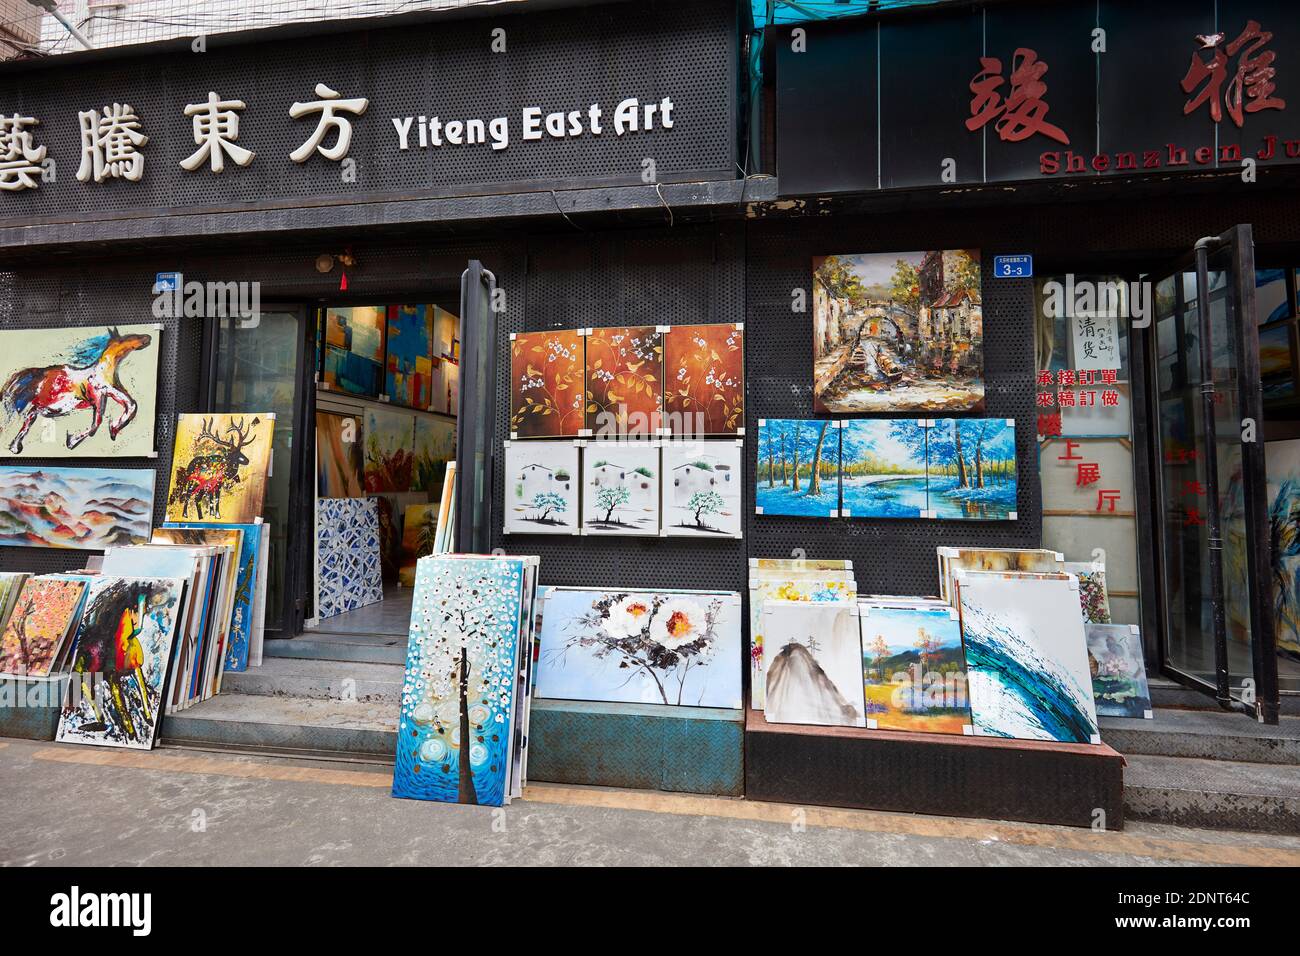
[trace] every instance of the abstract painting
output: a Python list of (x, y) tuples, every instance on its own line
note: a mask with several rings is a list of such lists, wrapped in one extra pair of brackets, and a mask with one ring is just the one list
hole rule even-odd
[(410, 504), (405, 509), (403, 517), (403, 532), (401, 546), (401, 563), (399, 568), (398, 579), (402, 587), (414, 587), (418, 559), (435, 552), (437, 543), (437, 524), (441, 504), (437, 502), (429, 504)]
[(1086, 624), (1085, 629), (1095, 708), (1098, 716), (1142, 718), (1150, 718), (1154, 716), (1148, 687), (1140, 632), (1136, 625)]
[(508, 441), (504, 442), (505, 482), (504, 532), (536, 534), (579, 534), (579, 493), (581, 477), (578, 445), (572, 440), (551, 441)]
[(456, 458), (457, 422), (428, 415), (416, 415), (414, 430), (414, 460), (412, 464), (411, 491), (437, 492), (441, 490), (448, 463)]
[(117, 327), (89, 327), (0, 330), (0, 442), (11, 456), (42, 457), (127, 457), (152, 455), (154, 444), (160, 329), (159, 325), (133, 325)]
[(0, 638), (0, 674), (39, 677), (50, 675), (51, 667), (71, 632), (75, 630), (85, 590), (85, 582), (46, 577), (32, 577), (22, 585)]
[(323, 378), (328, 387), (345, 392), (367, 396), (378, 396), (383, 384), (386, 317), (385, 307), (329, 307), (324, 310), (324, 335)]
[(673, 326), (664, 337), (664, 405), (667, 428), (675, 435), (693, 436), (726, 434), (730, 435), (743, 434), (745, 393), (743, 328), (734, 324)]
[(426, 410), (430, 405), (433, 361), (433, 305), (392, 305), (387, 307), (387, 327), (385, 393), (393, 404)]
[(971, 720), (966, 688), (966, 667), (958, 615), (953, 608), (897, 607), (864, 607), (860, 611), (867, 727), (951, 734), (969, 733)]
[(536, 677), (536, 696), (547, 698), (728, 708), (741, 708), (742, 620), (740, 595), (731, 592), (640, 591), (553, 588), (548, 591), (541, 627), (541, 655)]
[(377, 501), (372, 498), (322, 499), (317, 501), (317, 560), (318, 564), (317, 617), (323, 619), (383, 600)]
[(663, 532), (669, 536), (741, 538), (743, 534), (741, 512), (743, 439), (702, 442), (666, 441), (663, 446)]
[(852, 602), (857, 598), (856, 585), (851, 574), (833, 570), (812, 571), (761, 568), (752, 569), (749, 584), (750, 659), (751, 681), (751, 707), (760, 710), (764, 709), (766, 668), (764, 660), (764, 639), (762, 609), (767, 600), (826, 602)]
[(1266, 441), (1265, 452), (1270, 531), (1275, 630), (1279, 649), (1300, 657), (1300, 440)]
[(363, 492), (364, 449), (362, 419), (358, 416), (318, 411), (316, 415), (317, 467), (317, 485), (316, 494), (322, 497), (363, 497)]
[(918, 419), (876, 420), (859, 419), (842, 422), (841, 435), (841, 474), (842, 516), (858, 518), (918, 518), (927, 516), (927, 468), (926, 441), (928, 429)]
[(163, 688), (182, 606), (183, 580), (166, 578), (129, 578), (105, 576), (91, 582), (77, 638), (77, 649), (56, 738), (60, 742), (151, 749), (162, 713)]
[(940, 419), (931, 421), (927, 437), (928, 503), (932, 516), (942, 520), (1015, 520), (1017, 515), (1016, 433), (1014, 419)]
[(625, 442), (590, 442), (583, 451), (583, 534), (658, 535), (660, 527), (660, 449), (658, 441), (629, 441)]
[(662, 424), (664, 368), (663, 363), (663, 334), (654, 326), (593, 329), (586, 339), (586, 428), (600, 438), (646, 438), (656, 436)]
[(0, 467), (0, 545), (89, 549), (103, 549), (110, 546), (143, 543), (149, 540), (152, 520), (155, 472), (150, 469)]
[(434, 801), (499, 806), (506, 802), (515, 719), (515, 692), (521, 650), (528, 638), (520, 633), (525, 600), (525, 571), (534, 559), (511, 557), (467, 557), (433, 556), (419, 561), (413, 604), (399, 724), (393, 796)]
[(956, 582), (968, 671), (968, 690), (974, 728), (977, 735), (1095, 744), (1099, 738), (1077, 581), (1063, 578), (957, 572)]
[(756, 514), (807, 517), (835, 517), (839, 511), (839, 479), (841, 467), (840, 430), (833, 421), (760, 419), (759, 426), (756, 475)]
[(511, 377), (510, 438), (571, 437), (579, 435), (585, 424), (584, 379), (584, 337), (576, 330), (511, 334)]
[(1073, 574), (1078, 578), (1082, 613), (1085, 623), (1110, 624), (1111, 618), (1106, 581), (1105, 564), (1100, 562), (1064, 562), (1061, 567), (1062, 572)]
[(415, 418), (411, 412), (375, 408), (366, 410), (364, 477), (364, 485), (366, 493), (395, 492), (411, 491), (414, 467)]
[[(209, 529), (241, 532), (235, 590), (235, 598), (224, 670), (238, 672), (247, 670), (251, 645), (256, 627), (255, 605), (257, 597), (258, 563), (261, 551), (262, 536), (267, 525), (259, 523), (220, 525), (204, 525), (188, 523), (169, 523), (154, 533), (154, 540), (160, 540), (159, 531), (181, 530), (198, 531)], [(196, 543), (180, 536), (177, 543)]]
[(765, 651), (765, 716), (768, 722), (838, 726), (865, 727), (863, 665), (857, 606), (852, 603), (766, 600), (762, 607), (762, 626), (769, 643)]
[(919, 252), (827, 256), (814, 258), (813, 390), (816, 413), (876, 413), (880, 412), (977, 410), (984, 402), (981, 271), (979, 250), (934, 250)]
[(261, 516), (266, 490), (275, 421), (274, 413), (255, 414), (180, 414), (178, 418), (173, 457), (173, 474), (166, 513), (167, 521), (246, 524)]

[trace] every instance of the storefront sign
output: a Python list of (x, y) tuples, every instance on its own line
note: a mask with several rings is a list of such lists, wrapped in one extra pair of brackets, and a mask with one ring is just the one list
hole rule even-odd
[[(777, 172), (783, 195), (1138, 173), (1151, 170), (1252, 169), (1255, 164), (1300, 163), (1300, 60), (1289, 64), (1286, 53), (1300, 43), (1300, 5), (1288, 0), (1157, 0), (1139, 5), (1103, 0), (1097, 5), (1000, 4), (969, 12), (808, 26), (800, 45), (777, 31), (771, 35), (777, 51)], [(828, 97), (823, 56), (837, 64), (843, 80)], [(814, 127), (826, 133), (811, 144), (805, 132)], [(874, 74), (877, 83), (862, 81), (859, 74)], [(870, 136), (852, 129), (866, 124)]]

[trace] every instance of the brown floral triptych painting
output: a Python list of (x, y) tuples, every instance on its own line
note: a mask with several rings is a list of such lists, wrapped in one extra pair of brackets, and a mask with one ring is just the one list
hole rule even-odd
[(744, 427), (744, 383), (743, 328), (735, 324), (619, 327), (518, 333), (511, 338), (511, 439), (554, 438), (595, 435), (648, 436), (668, 434), (741, 435)]

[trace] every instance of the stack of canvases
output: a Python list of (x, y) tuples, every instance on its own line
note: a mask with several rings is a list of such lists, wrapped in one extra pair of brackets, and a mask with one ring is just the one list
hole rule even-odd
[(525, 752), (538, 559), (533, 557), (444, 554), (420, 558), (418, 565), (399, 718), (393, 796), (444, 802), (500, 806), (521, 794), (526, 775)]
[[(1085, 616), (1078, 575), (1060, 570), (1060, 554), (1038, 551), (971, 551), (940, 548), (945, 592), (951, 599), (880, 596), (812, 601), (764, 599), (759, 612), (764, 674), (762, 699), (766, 721), (1087, 743), (1099, 742), (1095, 698), (1104, 699), (1086, 629)], [(1119, 627), (1127, 638), (1135, 632)]]
[(511, 334), (511, 435), (505, 446), (504, 533), (676, 536), (739, 539), (744, 409), (743, 327), (738, 324), (620, 327)]

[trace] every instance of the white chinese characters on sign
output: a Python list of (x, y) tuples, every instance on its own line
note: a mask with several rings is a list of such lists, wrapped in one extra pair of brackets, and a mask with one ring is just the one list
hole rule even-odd
[(76, 177), (80, 181), (102, 183), (108, 178), (121, 178), (138, 183), (143, 177), (144, 158), (140, 150), (150, 139), (141, 132), (141, 123), (132, 106), (115, 103), (102, 108), (102, 112), (91, 110), (79, 112), (78, 117), (81, 125), (82, 159)]
[(207, 103), (186, 105), (184, 113), (193, 119), (193, 133), (195, 142), (200, 148), (180, 162), (180, 166), (189, 171), (195, 171), (207, 161), (214, 173), (222, 173), (227, 155), (238, 166), (247, 167), (256, 154), (234, 143), (239, 137), (239, 115), (236, 111), (246, 109), (246, 104), (240, 100), (222, 100), (215, 91), (209, 91)]
[(39, 188), (35, 176), (40, 176), (42, 169), (41, 164), (46, 156), (47, 150), (45, 146), (36, 147), (30, 128), (40, 124), (35, 118), (21, 116), (15, 113), (11, 116), (0, 116), (0, 189), (11, 191)]
[[(311, 137), (301, 146), (290, 154), (292, 161), (300, 163), (305, 162), (316, 150), (327, 159), (336, 161), (346, 156), (352, 135), (352, 125), (348, 119), (336, 115), (336, 111), (345, 111), (359, 116), (365, 112), (370, 102), (365, 98), (340, 99), (340, 94), (322, 83), (318, 83), (314, 90), (321, 99), (313, 102), (294, 102), (288, 111), (291, 118), (297, 119), (312, 113), (321, 113), (318, 124)], [(322, 142), (333, 128), (337, 130), (337, 140), (333, 146), (325, 147)]]

